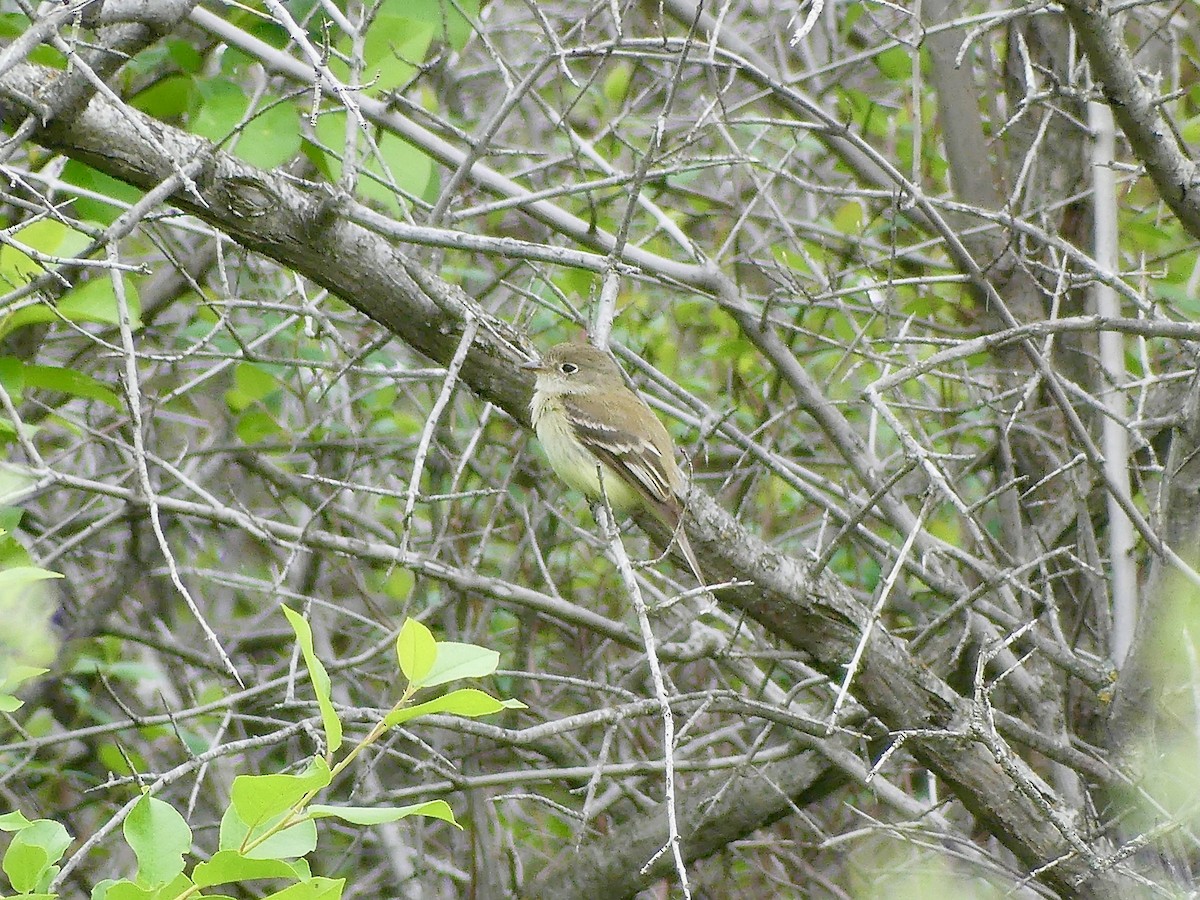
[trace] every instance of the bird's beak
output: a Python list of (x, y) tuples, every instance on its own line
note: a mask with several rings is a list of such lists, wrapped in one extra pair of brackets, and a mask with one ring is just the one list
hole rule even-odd
[(543, 363), (540, 359), (536, 359), (520, 364), (519, 367), (524, 370), (530, 371), (537, 373), (544, 371)]

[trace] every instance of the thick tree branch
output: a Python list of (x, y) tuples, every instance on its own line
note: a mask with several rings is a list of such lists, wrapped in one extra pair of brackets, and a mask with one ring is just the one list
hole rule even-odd
[(1121, 18), (1109, 11), (1109, 5), (1101, 0), (1060, 0), (1091, 66), (1093, 75), (1100, 83), (1105, 97), (1137, 157), (1141, 160), (1163, 199), (1193, 236), (1200, 238), (1200, 171), (1178, 139), (1177, 133), (1165, 116), (1164, 108), (1144, 83), (1124, 42), (1119, 25)]
[[(847, 780), (816, 754), (808, 751), (788, 760), (768, 763), (752, 771), (709, 776), (682, 794), (678, 802), (683, 851), (688, 862), (705, 857), (809, 803), (814, 797), (825, 796)], [(670, 872), (669, 860), (663, 857), (643, 875), (640, 868), (662, 847), (666, 837), (665, 814), (657, 806), (632, 822), (622, 823), (611, 833), (586, 844), (580, 851), (567, 850), (524, 889), (524, 898), (627, 898)]]

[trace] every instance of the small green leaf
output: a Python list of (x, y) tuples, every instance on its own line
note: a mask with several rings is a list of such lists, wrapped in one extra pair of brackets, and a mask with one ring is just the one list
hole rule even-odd
[(13, 888), (21, 893), (29, 893), (37, 890), (50, 872), (62, 857), (71, 841), (70, 835), (61, 824), (47, 819), (38, 819), (19, 829), (11, 841), (3, 857), (2, 867)]
[(158, 81), (129, 100), (131, 105), (153, 117), (164, 120), (175, 119), (196, 105), (198, 98), (194, 80), (188, 75), (172, 75)]
[[(397, 195), (397, 191), (429, 199), (428, 195), (436, 184), (432, 159), (415, 146), (390, 133), (375, 135), (375, 142), (380, 154), (367, 153), (365, 141), (360, 141), (360, 170), (357, 182), (357, 194), (390, 212), (401, 212), (404, 201)], [(345, 112), (331, 112), (321, 114), (316, 127), (317, 138), (329, 152), (313, 146), (309, 155), (332, 182), (339, 180), (343, 171), (341, 157), (345, 141)]]
[[(88, 246), (90, 240), (83, 233), (70, 228), (57, 220), (45, 218), (34, 221), (19, 228), (10, 235), (12, 240), (38, 253), (62, 257), (71, 256)], [(5, 243), (0, 246), (0, 282), (16, 287), (43, 273), (43, 265), (17, 247)]]
[(154, 887), (168, 883), (182, 873), (184, 868), (183, 855), (191, 850), (192, 833), (183, 817), (171, 805), (144, 793), (123, 824), (123, 833), (138, 862), (138, 880), (143, 886)]
[(345, 879), (333, 879), (318, 877), (305, 882), (299, 883), (267, 896), (262, 900), (340, 900), (344, 891)]
[(500, 654), (493, 650), (475, 645), (455, 642), (438, 642), (437, 647), (437, 655), (435, 663), (421, 682), (421, 687), (432, 687), (457, 679), (482, 677), (492, 674), (498, 666)]
[(9, 395), (14, 404), (19, 405), (23, 402), (22, 396), (24, 390), (26, 365), (21, 361), (12, 357), (0, 357), (0, 384)]
[(273, 169), (289, 161), (299, 152), (301, 145), (300, 119), (296, 109), (290, 102), (278, 103), (255, 115), (247, 124), (235, 148), (236, 155), (251, 164), (264, 169)]
[(60, 574), (36, 567), (28, 566), (17, 566), (0, 572), (0, 594), (40, 581), (64, 577)]
[(191, 132), (219, 144), (226, 140), (243, 119), (249, 105), (243, 88), (229, 79), (219, 78), (200, 78), (196, 83), (199, 99), (199, 110), (193, 115), (190, 125)]
[(20, 708), (24, 702), (12, 694), (23, 682), (49, 671), (47, 668), (20, 664), (10, 664), (7, 668), (0, 662), (0, 711), (12, 712)]
[[(58, 637), (51, 622), (59, 600), (57, 592), (44, 583), (62, 576), (38, 567), (18, 564), (0, 571), (0, 623), (21, 623), (21, 627), (0, 628), (0, 693), (10, 695), (20, 683), (41, 673), (57, 653)], [(11, 711), (16, 701), (11, 698), (2, 702)]]
[(882, 74), (891, 81), (907, 81), (912, 75), (913, 58), (908, 48), (897, 46), (882, 51), (872, 55), (872, 60)]
[(241, 362), (234, 369), (234, 386), (225, 393), (226, 404), (235, 412), (241, 412), (253, 403), (264, 400), (282, 388), (276, 377), (265, 369), (252, 363)]
[(627, 62), (620, 62), (613, 65), (610, 71), (603, 81), (602, 86), (602, 91), (606, 99), (617, 106), (623, 103), (628, 93), (631, 80), (632, 68)]
[(273, 859), (255, 859), (249, 858), (234, 850), (220, 850), (208, 861), (197, 864), (192, 873), (192, 879), (198, 887), (207, 887), (220, 884), (268, 878), (293, 878), (304, 877), (294, 864), (283, 860)]
[(28, 18), (16, 12), (10, 12), (8, 13), (0, 13), (0, 39), (6, 40), (20, 36), (27, 31), (29, 24)]
[(835, 213), (832, 220), (835, 228), (842, 234), (857, 234), (861, 233), (864, 214), (864, 210), (861, 204), (853, 200), (840, 206)]
[(164, 41), (170, 57), (183, 72), (193, 74), (199, 72), (203, 66), (204, 58), (193, 46), (189, 41), (180, 39), (169, 39)]
[(331, 681), (323, 665), (315, 653), (310, 625), (302, 616), (284, 605), (283, 611), (297, 636), (319, 707), (330, 752), (335, 752), (340, 748), (343, 738), (342, 726), (333, 707), (331, 697)]
[(16, 664), (10, 667), (5, 673), (4, 679), (0, 681), (0, 688), (9, 689), (29, 679), (45, 673), (50, 670), (43, 667)]
[(24, 367), (24, 382), (27, 387), (59, 392), (72, 396), (88, 399), (95, 399), (119, 411), (124, 410), (124, 404), (115, 392), (92, 376), (76, 370), (54, 366), (28, 365)]
[(264, 440), (283, 434), (284, 430), (278, 421), (268, 412), (263, 409), (253, 409), (245, 412), (238, 417), (235, 431), (240, 441), (247, 446), (253, 446)]
[(69, 160), (64, 168), (62, 177), (65, 182), (88, 191), (88, 196), (77, 196), (71, 204), (80, 218), (105, 225), (111, 224), (124, 210), (123, 204), (134, 204), (143, 194), (137, 188), (75, 160)]
[(419, 687), (425, 685), (424, 678), (434, 667), (438, 654), (438, 645), (429, 629), (413, 618), (409, 618), (404, 623), (397, 638), (396, 645), (397, 654), (401, 671), (413, 686)]
[(443, 712), (472, 718), (495, 713), (507, 708), (525, 708), (524, 704), (516, 700), (499, 701), (482, 691), (474, 689), (460, 689), (433, 700), (396, 710), (386, 717), (385, 722), (388, 726), (395, 726), (424, 715)]
[(278, 774), (256, 776), (240, 775), (235, 778), (231, 793), (231, 805), (243, 822), (255, 826), (299, 807), (304, 797), (329, 785), (332, 779), (328, 763), (321, 757), (314, 757), (306, 771), (300, 775)]
[(19, 831), (33, 824), (33, 822), (23, 815), (23, 813), (18, 810), (6, 814), (0, 815), (0, 831), (11, 832)]
[(363, 61), (373, 80), (371, 90), (376, 93), (393, 90), (406, 82), (416, 74), (418, 65), (423, 62), (434, 34), (434, 24), (427, 22), (419, 22), (407, 17), (383, 13), (376, 15), (364, 41)]
[[(78, 286), (53, 305), (47, 301), (23, 308), (0, 320), (0, 338), (22, 327), (39, 324), (59, 322), (63, 320), (78, 323), (118, 324), (119, 309), (110, 279), (106, 277), (96, 277)], [(123, 282), (132, 326), (134, 330), (141, 328), (139, 299), (134, 281), (127, 277)]]
[(473, 32), (473, 26), (465, 16), (478, 17), (481, 0), (386, 0), (381, 6), (382, 10), (398, 13), (416, 22), (425, 22), (433, 25), (435, 40), (447, 43), (456, 50), (461, 50)]
[(187, 876), (181, 874), (168, 884), (147, 888), (126, 880), (104, 884), (103, 890), (93, 890), (93, 900), (173, 900), (184, 895), (197, 896), (189, 892), (194, 886)]
[[(68, 320), (79, 323), (90, 322), (116, 326), (119, 322), (119, 310), (111, 279), (107, 277), (96, 277), (75, 288), (58, 302), (58, 312)], [(124, 277), (123, 285), (133, 330), (141, 328), (139, 298), (135, 283), (130, 277)]]
[(308, 809), (314, 818), (333, 817), (356, 825), (376, 825), (390, 822), (416, 815), (440, 819), (461, 828), (454, 818), (451, 808), (442, 799), (400, 807), (355, 807), (324, 805), (313, 805)]
[[(309, 853), (316, 847), (317, 837), (315, 822), (310, 818), (305, 818), (277, 833), (270, 832), (290, 813), (286, 812), (270, 820), (251, 826), (240, 817), (231, 804), (222, 817), (219, 836), (219, 849), (235, 850), (252, 859), (296, 859)], [(262, 838), (269, 833), (270, 837)]]

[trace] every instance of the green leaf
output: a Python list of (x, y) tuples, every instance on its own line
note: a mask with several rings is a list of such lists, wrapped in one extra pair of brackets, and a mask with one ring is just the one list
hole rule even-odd
[(301, 149), (300, 118), (294, 105), (289, 102), (280, 102), (257, 114), (249, 121), (235, 147), (236, 155), (248, 163), (266, 169), (273, 169), (291, 160)]
[(294, 885), (267, 896), (262, 900), (339, 900), (342, 896), (345, 883), (345, 879), (331, 879), (319, 877), (302, 883)]
[(835, 228), (843, 234), (860, 234), (863, 225), (864, 211), (863, 206), (859, 202), (850, 201), (840, 206), (834, 214), (832, 221)]
[(418, 65), (424, 60), (434, 35), (434, 23), (416, 21), (406, 15), (397, 15), (382, 13), (375, 17), (364, 41), (363, 60), (369, 80), (373, 81), (370, 91), (375, 94), (387, 92), (401, 86), (416, 74)]
[(0, 831), (9, 832), (19, 831), (33, 824), (33, 821), (24, 816), (23, 813), (18, 810), (6, 814), (0, 815)]
[[(110, 279), (104, 275), (81, 284), (53, 305), (45, 302), (22, 308), (0, 322), (0, 338), (19, 328), (35, 324), (58, 322), (63, 319), (77, 323), (118, 324), (119, 318), (118, 304)], [(134, 330), (141, 328), (140, 313), (140, 304), (135, 284), (131, 278), (126, 277), (123, 282), (132, 326)]]
[(42, 44), (27, 55), (26, 61), (31, 64), (57, 69), (66, 69), (65, 59), (59, 51), (47, 44)]
[(21, 36), (29, 28), (29, 19), (24, 15), (14, 12), (0, 13), (0, 39), (9, 39)]
[(17, 566), (0, 572), (0, 597), (6, 591), (10, 591), (35, 582), (64, 577), (60, 574), (36, 567), (28, 566)]
[(5, 678), (0, 681), (0, 688), (10, 689), (15, 685), (49, 671), (47, 668), (36, 666), (22, 665), (18, 664), (10, 667), (5, 673)]
[(165, 43), (170, 57), (182, 72), (195, 74), (199, 72), (203, 66), (204, 58), (192, 45), (188, 40), (176, 39), (166, 39)]
[[(10, 534), (19, 524), (23, 516), (23, 511), (18, 507), (0, 507), (0, 565), (31, 564), (32, 559), (22, 546), (12, 539)], [(0, 469), (0, 497), (6, 496), (31, 481), (26, 470), (16, 466), (11, 466), (8, 470)]]
[(296, 634), (313, 686), (330, 752), (336, 752), (342, 744), (343, 736), (342, 726), (333, 707), (331, 697), (331, 682), (325, 668), (314, 651), (311, 629), (307, 621), (299, 614), (284, 605), (283, 611)]
[(912, 65), (913, 61), (908, 48), (896, 46), (872, 55), (872, 60), (881, 73), (890, 80), (897, 81), (907, 81), (912, 75)]
[(0, 623), (22, 623), (20, 628), (0, 628), (0, 695), (4, 695), (3, 706), (10, 711), (21, 704), (10, 696), (19, 684), (44, 671), (44, 666), (50, 663), (56, 654), (59, 641), (51, 619), (58, 606), (58, 593), (44, 583), (62, 576), (38, 567), (25, 565), (14, 565), (0, 572)]
[(3, 856), (2, 867), (14, 889), (21, 893), (28, 893), (38, 889), (62, 857), (71, 842), (70, 836), (64, 827), (58, 823), (47, 819), (39, 819), (21, 827), (14, 836)]
[(123, 824), (123, 833), (138, 862), (138, 881), (144, 886), (153, 887), (169, 883), (184, 871), (183, 855), (191, 850), (192, 834), (185, 820), (171, 805), (144, 793)]
[(92, 376), (76, 370), (53, 366), (27, 365), (24, 369), (24, 382), (27, 387), (55, 391), (81, 398), (98, 400), (119, 411), (125, 409), (124, 404), (114, 391)]
[(196, 83), (199, 99), (199, 109), (194, 113), (190, 126), (191, 132), (219, 144), (226, 140), (245, 117), (248, 107), (248, 101), (242, 88), (232, 80), (217, 77), (200, 79)]
[(240, 412), (256, 402), (264, 400), (281, 389), (281, 384), (275, 376), (261, 366), (246, 362), (241, 362), (234, 369), (234, 386), (226, 392), (225, 399), (229, 408), (235, 412)]
[(0, 663), (0, 711), (7, 712), (12, 712), (18, 709), (23, 705), (23, 701), (15, 697), (13, 693), (23, 682), (49, 671), (49, 669), (42, 667), (17, 664), (11, 664), (7, 667)]
[(92, 376), (76, 370), (53, 366), (27, 365), (12, 357), (0, 358), (0, 382), (15, 402), (20, 403), (26, 388), (54, 391), (80, 398), (97, 400), (119, 411), (124, 410), (124, 404), (115, 392)]
[(248, 446), (253, 446), (269, 438), (275, 437), (284, 433), (284, 429), (274, 417), (264, 409), (255, 409), (247, 411), (238, 417), (235, 432), (242, 443)]
[(482, 691), (474, 689), (460, 689), (433, 700), (396, 710), (386, 717), (385, 722), (389, 727), (399, 725), (423, 715), (443, 712), (472, 718), (495, 713), (507, 708), (525, 708), (524, 704), (516, 700), (499, 701)]
[(461, 828), (456, 821), (448, 804), (440, 800), (400, 807), (355, 807), (324, 805), (313, 805), (308, 809), (314, 818), (333, 817), (356, 825), (376, 825), (390, 822), (416, 815), (440, 819)]
[[(427, 199), (435, 185), (433, 161), (419, 149), (390, 133), (376, 133), (376, 143), (380, 152), (378, 156), (369, 150), (365, 141), (360, 139), (360, 162), (357, 183), (357, 194), (390, 212), (402, 212), (402, 199), (398, 196), (397, 191)], [(339, 181), (343, 170), (340, 157), (345, 143), (345, 112), (321, 113), (316, 126), (316, 136), (330, 153), (313, 146), (313, 155), (319, 159), (318, 165), (331, 181)]]
[(234, 850), (220, 850), (208, 861), (197, 864), (192, 873), (192, 879), (198, 887), (207, 887), (220, 884), (270, 878), (287, 878), (292, 879), (304, 877), (304, 873), (293, 863), (275, 859), (251, 859)]
[(413, 618), (408, 618), (403, 625), (397, 638), (396, 647), (400, 669), (412, 686), (419, 687), (425, 685), (423, 679), (433, 668), (438, 656), (438, 645), (429, 629)]
[[(73, 208), (80, 218), (105, 225), (111, 224), (125, 209), (120, 204), (134, 204), (143, 194), (137, 188), (75, 160), (69, 160), (64, 168), (62, 177), (64, 181), (87, 191), (94, 196), (80, 196), (73, 200)], [(105, 198), (111, 198), (115, 202), (105, 202)]]
[(309, 853), (316, 848), (317, 838), (315, 822), (310, 818), (305, 818), (281, 831), (272, 834), (264, 840), (263, 836), (271, 832), (289, 813), (285, 812), (267, 821), (251, 826), (242, 819), (231, 803), (222, 817), (219, 836), (219, 848), (225, 850), (235, 850), (252, 859), (296, 859)]
[(194, 79), (187, 75), (171, 75), (156, 82), (130, 99), (130, 104), (148, 115), (164, 120), (175, 119), (181, 116), (196, 105), (199, 99)]
[(1181, 138), (1187, 143), (1194, 144), (1200, 141), (1200, 116), (1196, 116), (1188, 119), (1179, 124), (1178, 128)]
[(602, 91), (605, 98), (618, 107), (623, 103), (628, 94), (632, 73), (632, 67), (626, 62), (622, 61), (614, 64), (602, 82)]
[[(52, 256), (69, 257), (89, 246), (90, 240), (86, 235), (52, 219), (40, 219), (21, 227), (9, 235), (13, 240), (34, 251)], [(43, 273), (44, 267), (23, 251), (6, 243), (0, 245), (0, 281), (14, 287), (21, 285)]]
[(256, 776), (244, 775), (237, 776), (234, 781), (231, 794), (231, 805), (243, 822), (255, 826), (299, 807), (306, 796), (330, 784), (332, 779), (328, 763), (321, 757), (314, 757), (306, 771), (300, 775), (278, 774)]
[(382, 8), (386, 11), (400, 14), (414, 21), (427, 23), (433, 26), (436, 40), (445, 42), (457, 50), (461, 50), (473, 33), (473, 27), (464, 14), (477, 18), (479, 13), (480, 0), (386, 0)]
[(93, 900), (173, 900), (188, 893), (193, 886), (192, 882), (186, 876), (181, 874), (168, 884), (151, 887), (143, 887), (126, 880), (105, 884), (102, 891), (93, 891)]
[(498, 666), (500, 654), (493, 650), (472, 644), (453, 642), (438, 642), (437, 647), (437, 655), (435, 663), (421, 682), (421, 687), (432, 687), (457, 679), (482, 677), (492, 674)]
[(12, 357), (0, 357), (0, 384), (9, 395), (14, 404), (19, 405), (23, 402), (22, 396), (24, 392), (26, 367), (22, 361)]

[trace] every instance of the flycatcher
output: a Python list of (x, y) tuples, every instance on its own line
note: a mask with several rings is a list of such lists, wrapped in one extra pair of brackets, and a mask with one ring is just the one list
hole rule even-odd
[(541, 360), (523, 365), (538, 375), (530, 409), (535, 430), (554, 471), (568, 485), (594, 501), (605, 495), (614, 511), (626, 512), (645, 507), (674, 530), (676, 539), (695, 576), (703, 586), (705, 580), (681, 524), (685, 479), (675, 460), (673, 442), (663, 425), (642, 399), (627, 385), (619, 366), (608, 353), (583, 343), (561, 343), (548, 350)]

